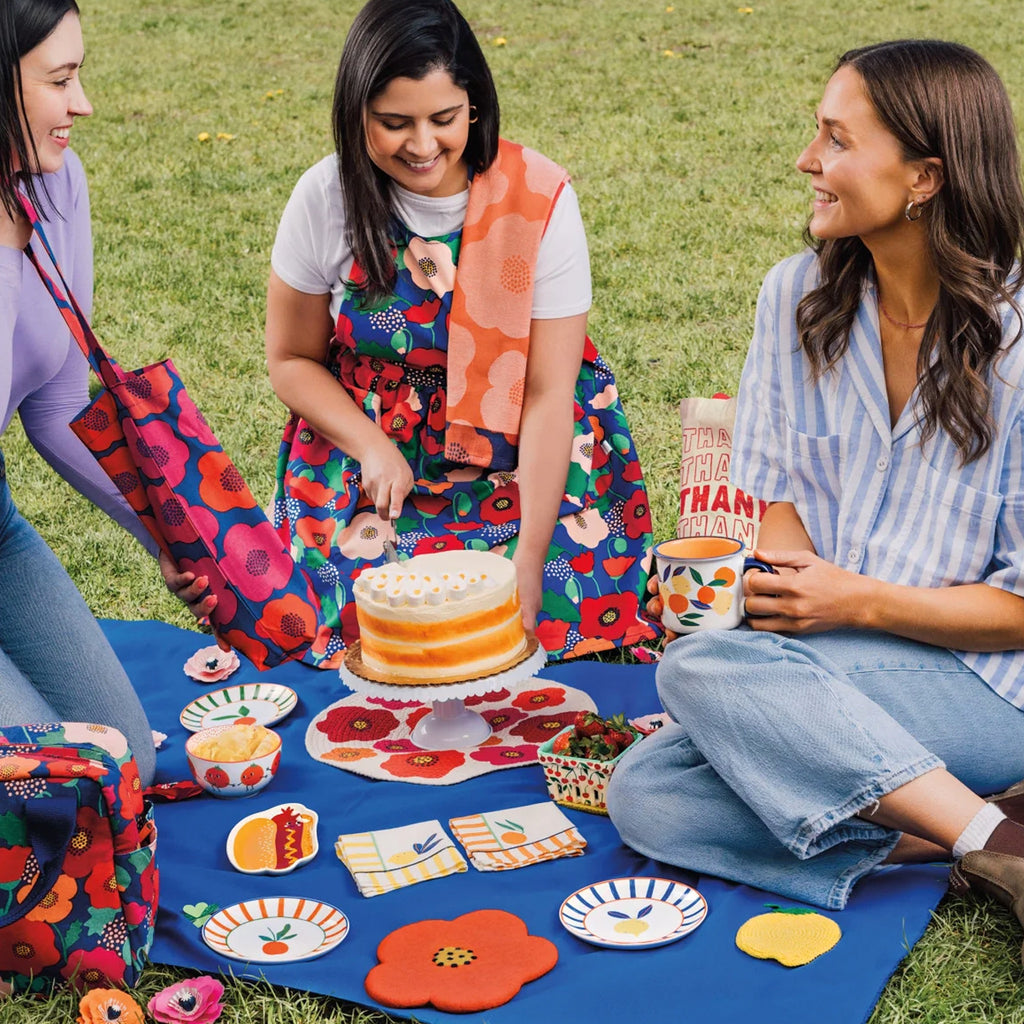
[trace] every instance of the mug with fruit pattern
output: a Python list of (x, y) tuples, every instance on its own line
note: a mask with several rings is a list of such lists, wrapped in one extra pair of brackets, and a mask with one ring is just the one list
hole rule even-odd
[(744, 616), (742, 589), (743, 573), (750, 569), (769, 572), (776, 571), (765, 562), (746, 556), (743, 542), (734, 538), (691, 536), (659, 543), (655, 548), (659, 592), (663, 605), (662, 624), (673, 632), (687, 634), (703, 629), (730, 629), (739, 625)]

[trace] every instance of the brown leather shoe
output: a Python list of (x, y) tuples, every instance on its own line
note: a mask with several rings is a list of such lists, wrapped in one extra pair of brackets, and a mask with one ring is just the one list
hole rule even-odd
[(987, 802), (995, 803), (1008, 818), (1020, 824), (1024, 824), (1024, 779), (1002, 792), (986, 797)]
[[(987, 894), (1010, 909), (1020, 924), (1024, 927), (1024, 857), (984, 850), (969, 852), (952, 866), (950, 877), (950, 890), (962, 896), (970, 892)], [(1020, 956), (1024, 964), (1024, 946)]]

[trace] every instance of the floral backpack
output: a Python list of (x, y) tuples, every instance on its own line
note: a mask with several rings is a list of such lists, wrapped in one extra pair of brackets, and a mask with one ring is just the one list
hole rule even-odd
[(0, 977), (17, 991), (47, 992), (65, 982), (79, 988), (134, 984), (152, 940), (157, 901), (158, 876), (155, 859), (156, 831), (150, 804), (144, 799), (136, 765), (122, 734), (109, 727), (82, 722), (0, 728)]

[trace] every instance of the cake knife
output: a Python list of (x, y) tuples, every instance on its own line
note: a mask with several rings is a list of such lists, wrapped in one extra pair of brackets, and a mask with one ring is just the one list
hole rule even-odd
[[(390, 563), (396, 563), (400, 561), (397, 552), (394, 541), (390, 538), (386, 538), (383, 543), (383, 549), (386, 559)], [(392, 530), (397, 537), (397, 534), (392, 525)], [(392, 521), (388, 521), (389, 527)]]

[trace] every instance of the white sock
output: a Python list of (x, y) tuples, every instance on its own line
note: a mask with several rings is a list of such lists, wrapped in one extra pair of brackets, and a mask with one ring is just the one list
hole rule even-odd
[(952, 850), (954, 859), (962, 858), (966, 853), (983, 849), (994, 831), (1001, 821), (1005, 820), (1006, 816), (995, 803), (986, 803), (984, 807), (976, 813), (957, 840)]

